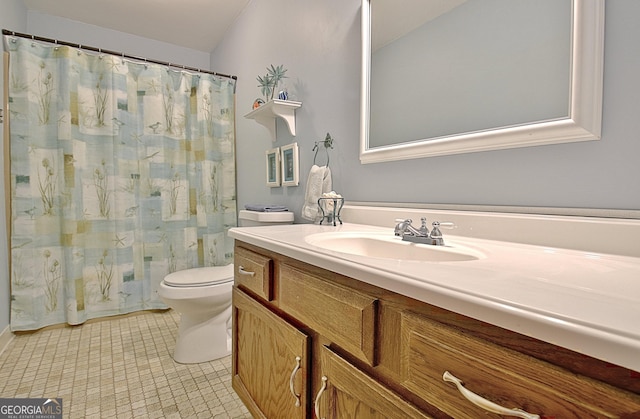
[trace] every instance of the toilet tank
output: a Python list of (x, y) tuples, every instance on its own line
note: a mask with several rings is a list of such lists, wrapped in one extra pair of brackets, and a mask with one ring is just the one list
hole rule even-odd
[(289, 211), (271, 212), (262, 212), (246, 210), (239, 210), (238, 225), (242, 227), (253, 226), (269, 226), (287, 224), (293, 224), (294, 218), (294, 213)]

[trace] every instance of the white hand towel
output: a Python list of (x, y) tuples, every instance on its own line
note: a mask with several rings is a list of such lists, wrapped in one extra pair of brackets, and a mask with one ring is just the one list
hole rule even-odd
[(318, 200), (323, 194), (332, 191), (332, 185), (331, 172), (328, 166), (322, 166), (312, 165), (307, 181), (307, 185), (305, 197), (305, 201), (302, 208), (302, 218), (313, 221), (319, 220), (321, 216), (318, 205)]

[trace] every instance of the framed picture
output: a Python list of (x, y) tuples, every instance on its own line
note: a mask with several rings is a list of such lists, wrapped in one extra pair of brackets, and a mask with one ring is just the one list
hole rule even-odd
[(272, 187), (279, 187), (281, 183), (280, 168), (280, 148), (274, 148), (266, 151), (266, 182), (267, 186)]
[(281, 147), (282, 182), (282, 186), (298, 186), (299, 180), (299, 157), (297, 143), (293, 143), (289, 145)]

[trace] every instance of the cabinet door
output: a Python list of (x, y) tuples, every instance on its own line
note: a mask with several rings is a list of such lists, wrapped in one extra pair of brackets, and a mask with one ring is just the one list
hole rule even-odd
[(316, 419), (377, 419), (387, 418), (391, 419), (428, 418), (425, 414), (390, 390), (349, 363), (324, 345), (321, 350), (321, 362), (322, 386), (317, 395), (314, 406)]
[(309, 405), (308, 373), (309, 369), (309, 337), (297, 329), (237, 288), (233, 290), (233, 343), (232, 386), (254, 417), (263, 418), (305, 418)]

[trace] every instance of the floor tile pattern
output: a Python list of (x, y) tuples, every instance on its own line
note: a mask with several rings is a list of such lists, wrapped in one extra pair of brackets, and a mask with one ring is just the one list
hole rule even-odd
[(59, 397), (63, 399), (63, 413), (65, 418), (252, 418), (231, 387), (231, 357), (205, 363), (187, 365), (175, 363), (172, 357), (180, 315), (172, 310), (162, 312), (143, 312), (138, 314), (87, 323), (83, 325), (51, 328), (32, 333), (16, 335), (0, 356), (0, 398), (50, 398)]

